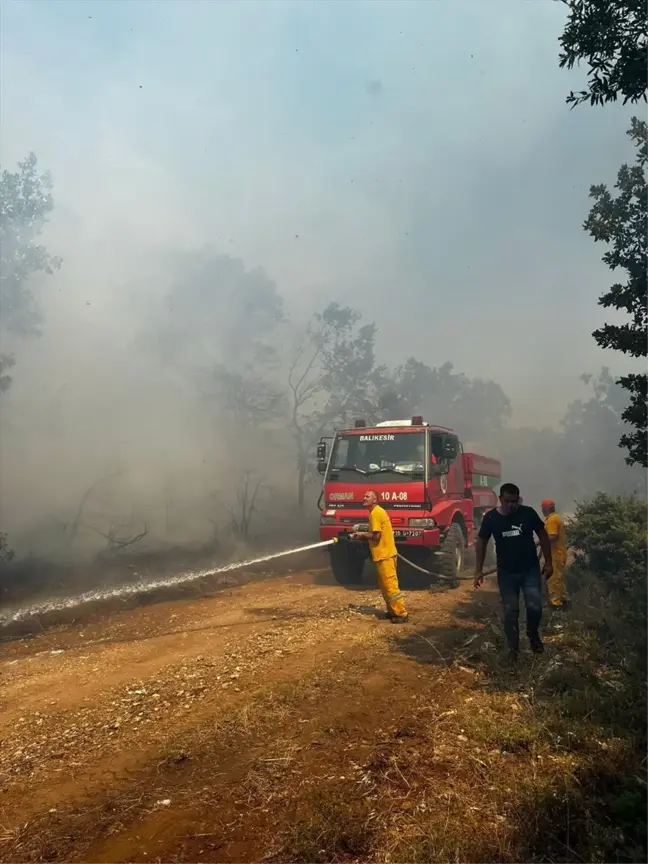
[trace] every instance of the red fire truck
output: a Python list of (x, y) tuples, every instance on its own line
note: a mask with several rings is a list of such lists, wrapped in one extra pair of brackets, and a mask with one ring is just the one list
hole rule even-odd
[[(495, 487), (500, 484), (501, 468), (499, 461), (464, 451), (456, 433), (445, 427), (429, 425), (419, 415), (407, 420), (385, 421), (368, 428), (364, 420), (357, 420), (353, 429), (339, 430), (330, 438), (321, 438), (317, 448), (318, 470), (324, 477), (320, 506), (320, 540), (344, 539), (358, 523), (367, 531), (368, 515), (361, 502), (366, 489), (375, 489), (380, 504), (388, 511), (393, 527), (398, 551), (409, 561), (457, 586), (467, 550), (473, 550), (475, 532), (485, 511), (497, 505)], [(347, 584), (360, 583), (369, 546), (359, 543), (339, 542), (330, 548), (331, 566), (338, 583)]]

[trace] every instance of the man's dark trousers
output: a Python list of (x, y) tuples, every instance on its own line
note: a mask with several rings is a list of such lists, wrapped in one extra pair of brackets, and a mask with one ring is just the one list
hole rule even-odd
[(542, 615), (542, 588), (540, 567), (536, 566), (530, 569), (515, 573), (498, 570), (498, 585), (504, 612), (504, 629), (509, 649), (519, 652), (519, 596), (521, 591), (523, 596), (526, 610), (527, 636), (532, 640), (539, 636), (538, 630)]

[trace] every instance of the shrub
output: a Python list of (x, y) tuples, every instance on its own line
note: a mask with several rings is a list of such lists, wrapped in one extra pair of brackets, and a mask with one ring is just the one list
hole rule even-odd
[(568, 540), (577, 557), (571, 572), (572, 584), (585, 593), (579, 605), (587, 614), (595, 637), (590, 649), (603, 655), (611, 651), (625, 666), (643, 672), (646, 668), (647, 636), (647, 567), (648, 563), (646, 519), (646, 503), (634, 496), (624, 497), (599, 493), (591, 499), (578, 504), (574, 517), (568, 527)]
[(646, 502), (634, 496), (625, 497), (599, 493), (591, 499), (577, 504), (575, 514), (568, 526), (568, 541), (577, 558), (576, 564), (601, 577), (613, 587), (634, 591), (641, 583), (645, 588), (648, 559), (647, 551)]

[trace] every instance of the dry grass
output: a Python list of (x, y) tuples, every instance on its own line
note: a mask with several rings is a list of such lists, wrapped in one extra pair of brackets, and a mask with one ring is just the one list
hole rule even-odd
[[(575, 612), (549, 625), (545, 658), (525, 663), (514, 677), (491, 652), (485, 652), (472, 680), (458, 673), (471, 661), (456, 655), (452, 669), (442, 668), (443, 692), (431, 689), (430, 703), (412, 713), (404, 734), (401, 729), (389, 742), (374, 740), (371, 757), (362, 764), (354, 782), (335, 783), (322, 788), (297, 790), (293, 821), (275, 861), (313, 861), (446, 862), (450, 861), (635, 862), (646, 861), (646, 814), (645, 679), (641, 664), (628, 656), (627, 633), (620, 623), (602, 635), (601, 610), (593, 600), (596, 583), (584, 584), (573, 597)], [(607, 620), (619, 622), (624, 612), (609, 605)]]
[[(141, 825), (167, 799), (174, 805), (169, 818), (181, 813), (194, 830), (193, 816), (200, 820), (208, 813), (209, 831), (188, 830), (187, 838), (212, 837), (226, 843), (233, 830), (245, 831), (249, 822), (277, 808), (283, 813), (291, 793), (291, 773), (304, 748), (295, 738), (301, 727), (299, 711), (328, 695), (337, 685), (338, 673), (344, 666), (345, 658), (341, 656), (325, 675), (310, 675), (266, 687), (242, 703), (214, 716), (210, 722), (195, 729), (158, 759), (153, 772), (133, 777), (131, 782), (108, 793), (101, 802), (45, 813), (13, 832), (5, 831), (0, 823), (0, 860), (26, 861), (80, 859), (98, 836), (108, 837), (130, 832), (134, 825)], [(215, 821), (213, 813), (223, 813)], [(351, 687), (355, 677), (348, 676)]]
[(332, 785), (315, 791), (303, 801), (296, 814), (296, 821), (288, 830), (277, 859), (304, 862), (337, 862), (363, 858), (373, 846), (377, 828), (378, 813), (372, 809), (370, 800), (360, 797), (350, 797), (346, 787)]
[[(154, 766), (84, 806), (34, 821), (15, 834), (0, 824), (0, 857), (4, 860), (79, 860), (99, 849), (102, 860), (128, 860), (326, 862), (561, 862), (646, 861), (646, 765), (645, 632), (628, 625), (637, 611), (631, 596), (603, 590), (596, 579), (586, 579), (573, 593), (573, 612), (546, 625), (546, 656), (524, 659), (514, 674), (500, 660), (502, 637), (495, 595), (466, 596), (463, 629), (460, 609), (451, 620), (429, 616), (434, 626), (395, 635), (377, 628), (357, 643), (355, 653), (331, 651), (316, 668), (303, 664), (299, 675), (282, 684), (267, 680), (261, 690), (238, 693), (219, 704), (199, 725), (166, 742)], [(166, 833), (164, 848), (155, 839)]]

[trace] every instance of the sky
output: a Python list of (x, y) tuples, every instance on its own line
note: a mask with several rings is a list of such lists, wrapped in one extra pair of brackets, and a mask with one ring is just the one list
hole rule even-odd
[(397, 365), (412, 354), (434, 366), (449, 360), (470, 376), (493, 377), (512, 398), (514, 423), (554, 424), (582, 388), (579, 376), (608, 364), (615, 373), (630, 368), (625, 358), (598, 349), (590, 333), (606, 319), (595, 301), (612, 279), (600, 260), (603, 251), (583, 232), (590, 183), (613, 182), (620, 163), (633, 157), (625, 133), (631, 112), (617, 105), (569, 110), (564, 99), (583, 77), (558, 68), (558, 40), (566, 19), (563, 4), (549, 0), (449, 0), (445, 2), (193, 0), (95, 0), (1, 0), (1, 165), (10, 168), (31, 149), (54, 177), (56, 207), (47, 235), (48, 246), (65, 260), (44, 303), (47, 323), (43, 337), (53, 365), (79, 364), (109, 323), (127, 327), (128, 309), (146, 302), (146, 288), (137, 298), (137, 276), (147, 255), (173, 247), (191, 248), (210, 243), (252, 267), (263, 266), (276, 282), (295, 321), (334, 300), (355, 306), (377, 323), (380, 358)]

